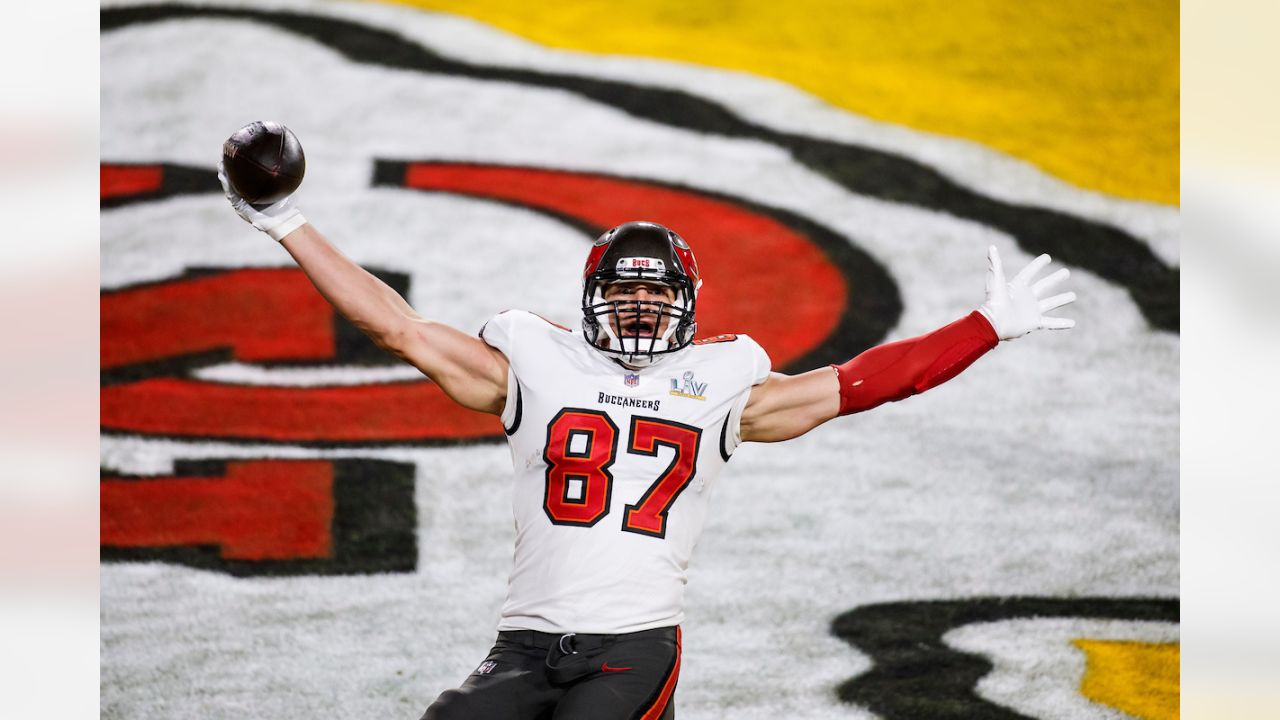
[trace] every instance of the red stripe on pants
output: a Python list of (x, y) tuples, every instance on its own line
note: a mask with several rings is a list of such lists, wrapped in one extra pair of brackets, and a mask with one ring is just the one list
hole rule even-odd
[(640, 720), (658, 720), (665, 710), (677, 683), (680, 667), (682, 641), (680, 627), (676, 627), (676, 653), (674, 665), (663, 686), (659, 696), (653, 705), (645, 713)]

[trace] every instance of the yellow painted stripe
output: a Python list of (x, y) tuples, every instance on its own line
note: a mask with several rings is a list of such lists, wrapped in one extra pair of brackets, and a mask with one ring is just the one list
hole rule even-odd
[(1146, 643), (1127, 641), (1108, 641), (1080, 639), (1073, 642), (1086, 653), (1086, 672), (1081, 685), (1081, 692), (1092, 701), (1107, 705), (1144, 720), (1175, 720), (1179, 719), (1180, 646), (1176, 643)]
[(974, 0), (719, 0), (569, 0), (553, 3), (531, 3), (518, 0), (401, 0), (405, 4), (465, 15), (552, 47), (592, 52), (657, 57), (745, 71), (779, 79), (862, 115), (931, 132), (971, 139), (1028, 161), (1073, 184), (1119, 196), (1176, 205), (1179, 197), (1179, 5), (1171, 0), (1061, 0), (1054, 2)]

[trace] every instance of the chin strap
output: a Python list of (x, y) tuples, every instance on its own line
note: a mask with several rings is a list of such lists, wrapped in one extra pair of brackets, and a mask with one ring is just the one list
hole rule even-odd
[(928, 334), (875, 347), (840, 365), (833, 365), (838, 374), (840, 387), (840, 416), (872, 409), (886, 402), (901, 400), (939, 385), (954, 377), (998, 344), (999, 340), (991, 324), (982, 313), (975, 311), (967, 316)]

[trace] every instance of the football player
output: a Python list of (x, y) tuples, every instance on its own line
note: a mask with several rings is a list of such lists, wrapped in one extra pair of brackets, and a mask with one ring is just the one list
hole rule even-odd
[(488, 320), (477, 337), (418, 315), (395, 291), (342, 255), (305, 219), (289, 198), (259, 210), (236, 195), (219, 169), (226, 196), (241, 217), (282, 244), (324, 297), (377, 344), (421, 370), (459, 405), (500, 416), (514, 455), (516, 541), (513, 568), (493, 650), (459, 688), (444, 691), (425, 713), (426, 719), (483, 718), (493, 720), (553, 717), (559, 719), (674, 718), (673, 693), (679, 673), (686, 568), (706, 517), (710, 492), (721, 469), (741, 442), (776, 442), (796, 437), (829, 420), (922, 392), (949, 380), (999, 343), (1037, 330), (1070, 328), (1074, 321), (1044, 315), (1076, 299), (1071, 292), (1046, 297), (1069, 274), (1065, 268), (1033, 283), (1051, 259), (1043, 254), (1007, 283), (995, 247), (990, 248), (985, 303), (969, 315), (926, 335), (879, 346), (845, 362), (793, 376), (772, 372), (766, 352), (746, 334), (695, 340), (699, 271), (690, 245), (672, 230), (651, 222), (629, 222), (604, 233), (591, 248), (582, 276), (582, 329), (573, 332), (525, 311), (507, 311)]

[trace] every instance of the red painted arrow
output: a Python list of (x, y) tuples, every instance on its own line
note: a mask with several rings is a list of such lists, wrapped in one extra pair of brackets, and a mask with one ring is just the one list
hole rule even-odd
[(157, 165), (129, 165), (101, 164), (100, 169), (100, 199), (142, 194), (156, 191), (161, 187), (164, 175), (162, 167)]
[[(173, 377), (157, 377), (103, 387), (100, 392), (100, 423), (105, 430), (160, 435), (308, 442), (421, 441), (442, 438), (501, 437), (501, 425), (496, 418), (459, 407), (430, 381), (331, 387), (285, 387), (236, 385)], [(101, 366), (107, 368), (223, 348), (242, 361), (329, 360), (335, 353), (334, 310), (312, 286), (300, 269), (243, 269), (206, 276), (184, 277), (106, 293), (101, 297)]]
[(183, 278), (105, 293), (100, 297), (101, 329), (100, 364), (105, 368), (227, 347), (241, 361), (327, 359), (334, 355), (333, 310), (299, 269), (274, 269), (243, 269), (201, 277)]
[(287, 387), (228, 385), (174, 378), (157, 378), (101, 388), (101, 422), (104, 429), (164, 435), (307, 442), (417, 442), (443, 438), (468, 438), (501, 436), (501, 425), (496, 417), (462, 408), (447, 397), (438, 385), (427, 381), (338, 387)]
[(219, 545), (223, 560), (279, 560), (329, 557), (332, 545), (331, 526), (334, 513), (332, 464), (320, 461), (253, 461), (227, 463), (224, 477), (162, 477), (143, 479), (103, 478), (100, 483), (101, 545), (121, 547), (159, 547)]

